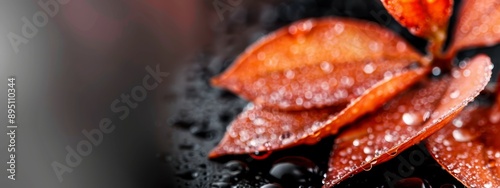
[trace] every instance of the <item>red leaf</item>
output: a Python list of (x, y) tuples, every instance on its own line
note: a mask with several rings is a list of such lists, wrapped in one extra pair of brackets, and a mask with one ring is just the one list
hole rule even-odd
[(315, 109), (300, 111), (282, 111), (257, 107), (252, 105), (241, 114), (232, 123), (226, 132), (224, 137), (216, 148), (208, 156), (212, 158), (227, 154), (240, 154), (276, 150), (290, 147), (301, 144), (313, 144), (317, 142), (322, 138), (329, 135), (337, 133), (338, 129), (347, 124), (352, 122), (366, 113), (374, 110), (398, 93), (408, 87), (427, 73), (426, 69), (421, 68), (406, 72), (385, 80), (375, 85), (372, 89), (365, 92), (365, 94), (355, 100), (345, 108), (338, 106), (319, 109)]
[(474, 105), (469, 105), (461, 112), (459, 116), (446, 126), (428, 139), (427, 143), (427, 147), (429, 151), (439, 164), (451, 174), (468, 187), (500, 187), (500, 140), (498, 136), (500, 133), (500, 124), (494, 124), (489, 121), (487, 116), (484, 115), (488, 113), (489, 108), (482, 107), (478, 107)]
[(464, 69), (452, 70), (451, 75), (445, 76), (437, 80), (431, 80), (423, 83), (400, 95), (374, 114), (365, 118), (338, 136), (330, 161), (325, 186), (329, 188), (352, 175), (393, 158), (396, 154), (421, 141), (444, 126), (452, 118), (485, 87), (491, 75), (492, 64), (487, 56), (480, 55), (471, 60)]
[(447, 25), (452, 12), (453, 4), (453, 0), (382, 0), (383, 4), (391, 15), (400, 23), (407, 28), (408, 28), (411, 33), (417, 36), (429, 38), (434, 38), (438, 37), (443, 38), (445, 37)]
[(231, 67), (221, 75), (211, 80), (214, 85), (226, 88), (255, 103), (263, 106), (288, 110), (298, 110), (345, 104), (362, 95), (364, 91), (388, 76), (403, 72), (413, 63), (425, 60), (400, 37), (390, 31), (375, 24), (351, 19), (333, 18), (322, 19), (310, 19), (297, 22), (268, 35), (249, 48), (241, 55), (237, 59)]
[(449, 49), (449, 56), (452, 57), (460, 50), (473, 47), (488, 46), (494, 45), (500, 42), (500, 1), (496, 0), (464, 0), (457, 19), (458, 21), (455, 30), (454, 36)]
[(490, 109), (489, 116), (489, 121), (494, 124), (500, 123), (500, 77), (497, 78), (496, 86), (493, 90), (492, 88), (491, 91), (495, 90), (494, 91), (496, 94), (496, 98), (493, 104)]

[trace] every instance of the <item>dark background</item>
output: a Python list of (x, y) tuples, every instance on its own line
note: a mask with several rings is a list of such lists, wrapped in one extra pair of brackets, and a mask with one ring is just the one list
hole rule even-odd
[[(232, 187), (258, 187), (272, 183), (286, 187), (320, 187), (334, 137), (327, 138), (315, 146), (302, 146), (272, 153), (266, 160), (257, 160), (249, 156), (229, 156), (213, 161), (207, 160), (207, 154), (223, 136), (225, 128), (247, 103), (230, 92), (211, 87), (207, 80), (223, 71), (250, 44), (269, 32), (302, 18), (332, 16), (351, 17), (377, 22), (400, 34), (422, 52), (427, 42), (411, 35), (389, 16), (377, 0), (290, 0), (286, 1), (214, 0), (167, 0), (112, 0), (108, 1), (90, 0), (70, 0), (59, 9), (27, 44), (22, 44), (16, 54), (6, 37), (9, 32), (20, 33), (23, 25), (22, 17), (30, 18), (42, 9), (38, 4), (47, 0), (0, 1), (0, 55), (0, 73), (2, 80), (12, 75), (17, 77), (18, 123), (17, 181), (11, 181), (4, 177), (0, 178), (1, 187)], [(51, 165), (55, 161), (64, 162), (67, 152), (64, 147), (75, 147), (79, 142), (86, 139), (81, 130), (97, 129), (102, 118), (110, 118), (116, 126), (115, 131), (104, 135), (103, 141), (70, 172), (63, 175), (64, 180), (59, 182)], [(110, 108), (112, 102), (141, 84), (143, 77), (147, 75), (146, 66), (157, 67), (170, 74), (157, 88), (147, 93), (147, 97), (122, 120)], [(393, 160), (343, 182), (339, 187), (391, 187), (383, 176), (385, 172), (398, 173), (399, 160)], [(411, 176), (437, 187), (447, 184), (462, 185), (438, 166), (431, 158), (427, 157), (424, 164), (415, 166)], [(483, 52), (488, 53), (496, 65), (500, 62), (498, 47), (463, 51), (455, 61)], [(0, 162), (8, 160), (6, 134), (1, 133)], [(0, 87), (0, 112), (6, 114), (6, 85)], [(405, 159), (414, 151), (423, 151), (418, 147), (413, 147), (400, 155)], [(221, 13), (214, 3), (225, 3), (227, 10)], [(296, 165), (278, 168), (285, 161)], [(5, 115), (0, 115), (0, 121), (6, 122)], [(498, 65), (493, 72), (496, 77)]]

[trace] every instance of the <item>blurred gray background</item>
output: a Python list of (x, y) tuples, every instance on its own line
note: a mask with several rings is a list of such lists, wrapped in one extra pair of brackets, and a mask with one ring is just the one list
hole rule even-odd
[[(157, 118), (157, 100), (165, 100), (162, 94), (174, 80), (186, 58), (199, 49), (206, 42), (209, 35), (208, 20), (218, 19), (216, 14), (206, 11), (212, 4), (194, 0), (171, 1), (153, 0), (140, 1), (132, 0), (69, 0), (65, 1), (49, 0), (1, 0), (0, 5), (0, 79), (2, 79), (0, 89), (0, 122), (2, 122), (0, 130), (0, 164), (1, 168), (0, 187), (48, 187), (52, 188), (65, 187), (148, 187), (149, 182), (152, 186), (162, 174), (155, 173), (156, 168), (153, 164), (157, 142), (154, 136), (155, 122)], [(82, 158), (82, 162), (69, 173), (63, 173), (61, 183), (57, 177), (51, 164), (55, 161), (65, 164), (68, 146), (75, 149), (79, 142), (86, 139), (81, 131), (98, 128), (102, 118), (110, 118), (116, 128), (110, 134), (104, 134), (102, 144), (93, 147), (90, 154)], [(143, 78), (147, 75), (146, 66), (160, 67), (161, 71), (170, 73), (158, 87), (148, 92), (144, 101), (137, 102), (137, 108), (130, 108), (130, 114), (123, 120), (119, 119), (120, 113), (113, 112), (109, 106), (124, 93), (130, 93), (135, 86), (141, 86)], [(7, 76), (16, 76), (17, 120), (18, 124), (16, 146), (16, 181), (8, 180), (6, 171), (8, 158), (7, 147), (8, 140), (6, 136)], [(25, 24), (24, 17), (36, 27), (37, 32), (28, 38), (26, 43), (17, 45), (18, 51), (12, 46), (8, 34), (12, 33), (24, 37), (22, 31)], [(33, 16), (39, 21), (38, 26), (34, 24)], [(41, 16), (40, 10), (46, 15), (46, 20)]]

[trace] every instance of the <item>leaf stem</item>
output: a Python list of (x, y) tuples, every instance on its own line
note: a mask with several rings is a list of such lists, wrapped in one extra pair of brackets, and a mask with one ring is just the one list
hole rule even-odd
[(442, 28), (436, 30), (430, 37), (429, 39), (429, 43), (427, 47), (427, 51), (429, 54), (427, 55), (431, 61), (431, 66), (436, 66), (441, 68), (441, 69), (446, 71), (451, 69), (452, 64), (451, 63), (451, 58), (445, 55), (442, 50), (444, 44), (446, 40), (446, 35), (447, 27), (440, 27)]

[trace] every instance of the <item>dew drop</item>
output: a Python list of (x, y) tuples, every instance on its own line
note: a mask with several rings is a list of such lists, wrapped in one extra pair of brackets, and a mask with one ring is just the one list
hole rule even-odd
[(372, 169), (373, 165), (372, 163), (368, 163), (362, 162), (365, 164), (362, 164), (362, 167), (364, 171), (370, 171)]
[(255, 152), (252, 154), (249, 155), (254, 159), (259, 160), (263, 160), (270, 156), (272, 152), (270, 151), (265, 151), (261, 152), (257, 151), (258, 152)]
[(408, 125), (411, 126), (415, 125), (416, 121), (416, 118), (414, 114), (410, 113), (404, 113), (402, 117), (403, 122)]
[(243, 130), (239, 132), (240, 141), (245, 141), (249, 139), (250, 137), (248, 133), (245, 131)]
[(320, 85), (323, 90), (327, 91), (329, 88), (328, 82), (322, 82), (321, 85)]
[(493, 184), (490, 182), (487, 183), (483, 185), (485, 186), (483, 187), (487, 188), (491, 188)]
[(279, 137), (279, 139), (282, 143), (284, 145), (291, 143), (293, 140), (293, 134), (289, 132), (286, 132), (282, 133)]
[(299, 29), (304, 32), (307, 32), (311, 30), (313, 25), (311, 21), (312, 20), (308, 20), (306, 21), (301, 24), (300, 23), (300, 27)]
[(396, 149), (390, 152), (387, 153), (391, 156), (396, 156), (398, 152), (399, 148), (396, 148)]
[(477, 136), (468, 131), (463, 129), (457, 129), (452, 132), (453, 139), (454, 138), (456, 141), (461, 142), (467, 142), (472, 140)]
[(388, 142), (393, 142), (394, 140), (394, 139), (393, 135), (389, 134), (387, 134), (384, 136), (384, 140)]
[(353, 142), (353, 146), (359, 146), (360, 143), (358, 139), (355, 139)]
[(345, 157), (347, 154), (348, 153), (344, 150), (341, 150), (339, 153), (340, 156)]
[(444, 140), (443, 143), (444, 146), (450, 146), (451, 144), (449, 140)]
[(333, 71), (333, 67), (330, 62), (323, 61), (320, 65), (321, 69), (326, 73), (331, 73)]
[(266, 129), (261, 127), (260, 127), (255, 130), (257, 134), (262, 134), (266, 132)]
[(455, 127), (460, 128), (463, 126), (463, 121), (460, 119), (454, 119), (452, 122), (452, 123)]
[(472, 72), (468, 69), (467, 69), (463, 71), (463, 76), (465, 77), (469, 77), (471, 73)]
[(311, 99), (313, 97), (313, 93), (310, 91), (306, 91), (305, 94), (305, 98), (307, 99)]
[(453, 170), (453, 173), (458, 174), (460, 173), (460, 169), (458, 168), (457, 168)]
[(370, 162), (373, 158), (373, 156), (369, 155), (367, 156), (366, 156), (364, 160), (366, 161), (364, 162)]
[(344, 30), (344, 25), (341, 23), (337, 23), (336, 25), (335, 23), (334, 29), (337, 34), (341, 34)]
[(436, 67), (432, 68), (432, 74), (435, 76), (439, 76), (441, 73), (441, 69), (439, 67)]
[(286, 78), (291, 79), (292, 79), (296, 76), (295, 75), (294, 71), (290, 70), (287, 70), (285, 73)]
[(379, 149), (375, 150), (375, 156), (377, 156), (377, 157), (386, 152), (383, 150), (377, 150)]
[(405, 43), (400, 41), (397, 43), (396, 49), (397, 47), (398, 52), (402, 52), (406, 50), (406, 48), (407, 48)]
[(455, 78), (459, 78), (461, 75), (460, 71), (456, 70), (453, 70), (452, 72), (452, 76)]
[(460, 91), (458, 90), (456, 90), (451, 93), (450, 94), (450, 98), (454, 99), (458, 97), (460, 95)]
[(237, 160), (233, 160), (228, 162), (224, 165), (225, 172), (233, 176), (237, 176), (242, 174), (248, 171), (248, 166), (243, 162)]
[(345, 76), (344, 75), (341, 79), (341, 83), (346, 86), (350, 86), (349, 87), (353, 85), (354, 84), (354, 80), (352, 78)]
[(288, 184), (293, 182), (294, 183), (306, 183), (308, 174), (311, 174), (306, 169), (298, 165), (293, 164), (293, 163), (286, 162), (282, 162), (276, 164), (270, 169), (269, 174), (273, 177), (277, 179), (280, 183), (284, 183)]
[(375, 66), (371, 63), (367, 64), (363, 67), (363, 69), (364, 73), (369, 74), (373, 73), (375, 70)]
[(253, 120), (253, 124), (256, 125), (261, 126), (259, 125), (263, 125), (267, 122), (263, 119), (261, 118), (256, 118)]
[(176, 176), (181, 178), (185, 180), (192, 180), (196, 179), (199, 175), (197, 171), (193, 170), (186, 170), (188, 171), (181, 172), (176, 174)]
[(303, 99), (299, 97), (299, 99), (298, 97), (295, 101), (297, 105), (302, 105), (303, 103)]
[(291, 137), (293, 135), (289, 132), (284, 132), (286, 133), (281, 134), (279, 138), (281, 140), (287, 139)]
[(358, 157), (356, 155), (352, 155), (351, 158), (354, 162), (355, 159), (356, 161)]
[(492, 113), (491, 115), (490, 113), (489, 119), (491, 123), (498, 123), (500, 120), (500, 113)]
[(297, 34), (297, 27), (295, 25), (291, 25), (288, 29), (289, 34), (293, 35)]
[(374, 52), (379, 51), (380, 49), (380, 44), (376, 42), (371, 42), (369, 45), (369, 49)]
[(422, 120), (425, 121), (427, 121), (430, 117), (431, 112), (427, 111), (423, 114)]
[(367, 154), (372, 154), (373, 152), (373, 150), (372, 149), (368, 147), (364, 147), (363, 150), (364, 153)]
[(393, 73), (389, 71), (386, 71), (384, 74), (384, 78), (387, 79), (392, 78), (393, 77)]

